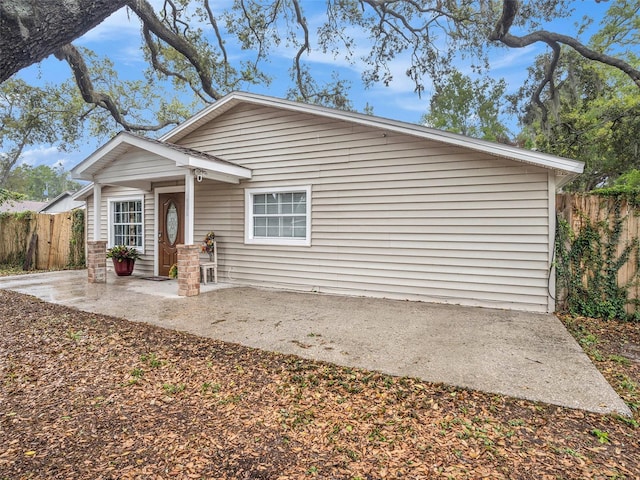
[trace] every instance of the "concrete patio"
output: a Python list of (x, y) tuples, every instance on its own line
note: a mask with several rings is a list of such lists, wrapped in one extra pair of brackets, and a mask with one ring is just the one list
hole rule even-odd
[(394, 375), (417, 377), (426, 381), (443, 383), (596, 412), (630, 414), (629, 409), (590, 361), (559, 320), (554, 315), (355, 297), (322, 295), (216, 284), (202, 285), (199, 297), (178, 297), (176, 282), (146, 280), (139, 277), (117, 277), (110, 271), (106, 284), (88, 284), (86, 271), (65, 271), (0, 278), (0, 288), (33, 295), (43, 300), (97, 313), (110, 315), (260, 348), (343, 365), (375, 370)]

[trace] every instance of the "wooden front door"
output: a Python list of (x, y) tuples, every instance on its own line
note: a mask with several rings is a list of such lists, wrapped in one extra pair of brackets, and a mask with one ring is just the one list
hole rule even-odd
[(170, 267), (177, 262), (177, 244), (184, 244), (184, 192), (168, 193), (159, 194), (159, 209), (158, 236), (159, 276), (168, 276)]

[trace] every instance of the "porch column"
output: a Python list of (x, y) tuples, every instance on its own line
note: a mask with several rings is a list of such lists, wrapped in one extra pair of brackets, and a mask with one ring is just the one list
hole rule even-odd
[(195, 245), (177, 245), (178, 263), (178, 296), (197, 296), (200, 292), (200, 272), (199, 257), (200, 247)]
[(195, 194), (194, 173), (192, 169), (187, 169), (187, 173), (185, 175), (185, 228), (184, 237), (185, 245), (193, 245), (194, 241), (194, 220)]
[(93, 228), (93, 240), (96, 241), (100, 240), (101, 233), (101, 225), (100, 221), (101, 217), (101, 184), (94, 182), (93, 189), (93, 217), (94, 221)]
[(87, 241), (87, 261), (88, 283), (106, 283), (106, 247), (107, 241)]

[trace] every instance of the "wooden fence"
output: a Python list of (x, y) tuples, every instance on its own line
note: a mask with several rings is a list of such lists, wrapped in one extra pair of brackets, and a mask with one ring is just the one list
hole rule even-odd
[[(616, 279), (618, 288), (626, 290), (627, 298), (625, 309), (628, 315), (637, 315), (640, 310), (639, 252), (640, 226), (640, 208), (621, 196), (603, 196), (592, 194), (558, 194), (556, 202), (558, 218), (566, 221), (574, 241), (580, 237), (584, 238), (585, 228), (591, 228), (599, 234), (601, 262), (601, 278), (606, 278), (606, 269), (617, 270)], [(594, 265), (599, 263), (593, 259), (584, 257), (581, 261), (584, 268), (582, 281), (586, 290), (596, 276), (589, 264)], [(558, 292), (559, 301), (567, 295), (567, 290)], [(610, 245), (610, 254), (606, 251)], [(610, 243), (615, 238), (615, 245)], [(610, 299), (603, 298), (605, 302)]]
[(19, 214), (6, 214), (0, 215), (0, 264), (22, 265), (28, 269), (34, 269), (47, 270), (84, 265), (84, 211), (74, 211), (55, 214), (40, 214), (31, 212)]

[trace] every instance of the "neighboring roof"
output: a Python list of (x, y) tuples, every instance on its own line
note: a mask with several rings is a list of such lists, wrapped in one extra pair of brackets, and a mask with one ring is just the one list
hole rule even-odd
[(93, 183), (89, 183), (79, 190), (72, 195), (73, 200), (83, 201), (93, 194), (93, 190), (94, 186)]
[(395, 132), (466, 148), (555, 170), (563, 174), (573, 174), (568, 177), (567, 181), (577, 174), (582, 173), (584, 166), (583, 162), (511, 146), (464, 136), (419, 125), (347, 111), (338, 110), (320, 106), (300, 103), (266, 96), (242, 92), (233, 92), (207, 107), (170, 131), (158, 139), (162, 142), (176, 142), (190, 133), (236, 106), (242, 104), (249, 104), (272, 107), (286, 110), (317, 115), (338, 120), (348, 121), (377, 128), (382, 128)]
[[(71, 210), (82, 207), (85, 203), (74, 200), (74, 193), (70, 191), (65, 191), (60, 194), (56, 197), (50, 201), (43, 207), (39, 211), (39, 213), (54, 213)], [(59, 205), (66, 201), (68, 205)]]
[[(251, 170), (202, 152), (171, 143), (143, 137), (127, 132), (120, 132), (114, 137), (84, 160), (71, 169), (71, 173), (74, 178), (93, 181), (96, 174), (106, 166), (131, 149), (135, 148), (146, 151), (176, 162), (176, 166), (196, 169), (202, 169), (212, 173), (212, 177), (224, 181), (236, 182), (242, 178), (251, 178)], [(81, 198), (76, 195), (75, 199)]]
[(29, 201), (30, 200), (20, 201), (16, 201), (10, 200), (0, 205), (0, 213), (17, 213), (24, 212), (28, 211), (39, 212), (41, 208), (47, 204), (47, 202)]

